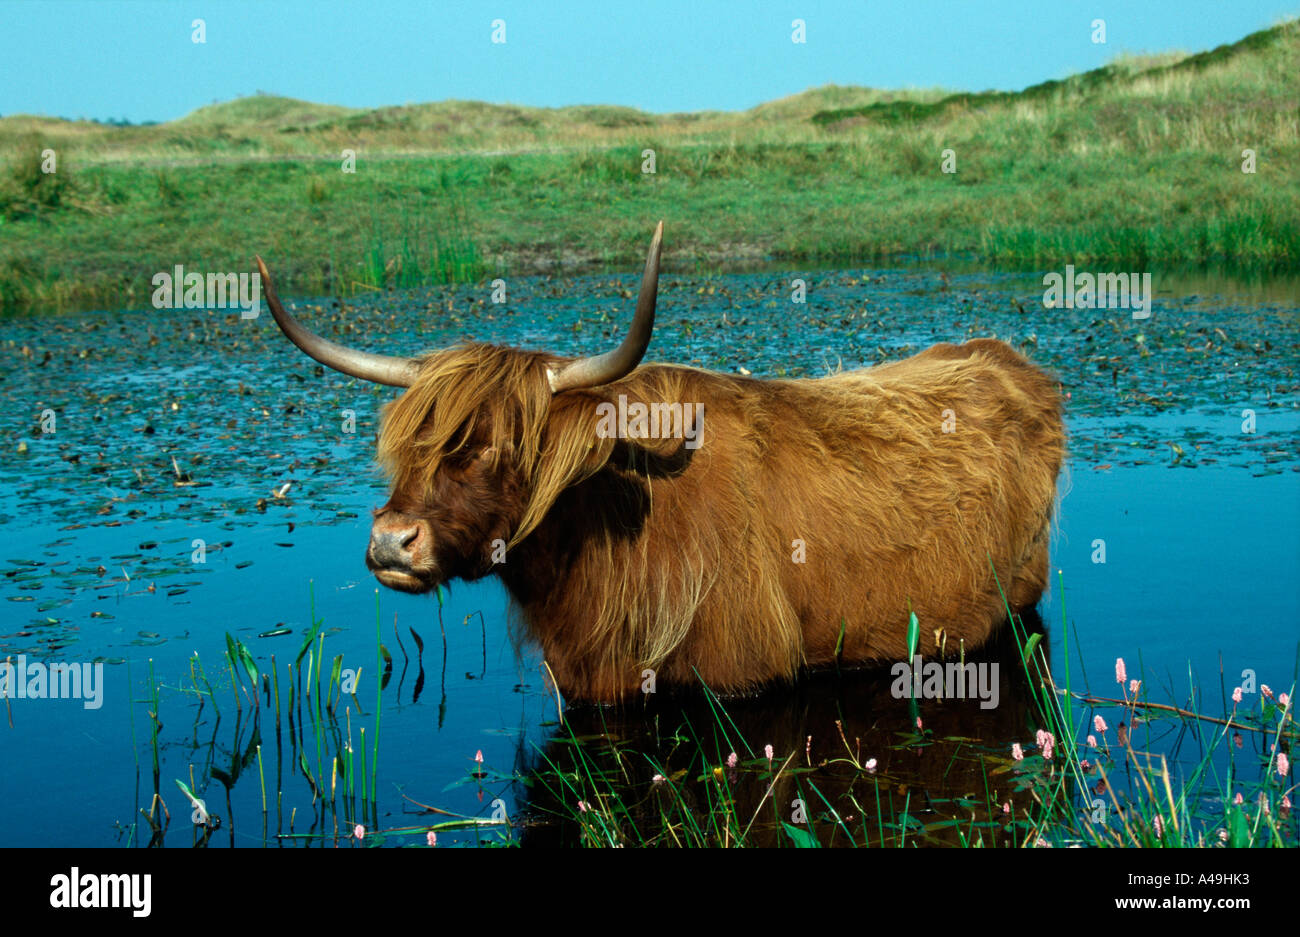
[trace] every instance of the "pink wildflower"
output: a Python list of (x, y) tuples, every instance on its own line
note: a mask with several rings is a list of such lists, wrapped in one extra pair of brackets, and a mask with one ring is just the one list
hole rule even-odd
[(1244, 800), (1243, 795), (1239, 792), (1234, 796), (1233, 802), (1235, 805), (1239, 805), (1243, 804)]
[(1136, 697), (1141, 685), (1141, 681), (1134, 679), (1130, 681), (1129, 690), (1130, 694)]
[(431, 830), (427, 832), (426, 839), (427, 845), (431, 847), (436, 847), (437, 843), (437, 833)]
[(1089, 734), (1086, 741), (1088, 746), (1092, 748), (1097, 748), (1097, 741), (1095, 735)]
[(1106, 732), (1108, 727), (1103, 717), (1099, 714), (1094, 717), (1094, 727), (1097, 732), (1102, 733)]
[(1122, 686), (1126, 681), (1126, 670), (1123, 658), (1116, 658), (1115, 668), (1116, 682)]
[(1285, 753), (1279, 752), (1276, 757), (1276, 769), (1279, 776), (1284, 777), (1288, 774), (1290, 769), (1288, 756)]
[(1038, 730), (1036, 738), (1038, 744), (1042, 751), (1043, 757), (1049, 761), (1052, 757), (1052, 752), (1055, 742), (1054, 736), (1051, 733), (1044, 730)]
[(1242, 687), (1236, 687), (1233, 692), (1232, 697), (1233, 702), (1237, 704), (1242, 702)]
[(876, 769), (877, 765), (877, 759), (873, 758), (867, 761), (864, 766), (868, 773), (874, 773)]
[(728, 756), (726, 762), (727, 767), (733, 769), (737, 766), (738, 760), (737, 754), (733, 751)]
[(1014, 760), (1019, 761), (1023, 760), (1023, 750), (1021, 744), (1017, 742), (1018, 743), (1013, 743), (1012, 750), (1012, 756)]
[(366, 830), (363, 825), (357, 824), (354, 829), (353, 834), (356, 839), (360, 840), (364, 840)]

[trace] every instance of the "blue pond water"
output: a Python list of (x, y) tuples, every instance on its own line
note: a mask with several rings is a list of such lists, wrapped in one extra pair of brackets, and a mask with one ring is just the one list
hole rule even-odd
[[(539, 795), (517, 779), (554, 745), (557, 706), (534, 651), (512, 645), (505, 594), (497, 583), (453, 584), (444, 601), (377, 590), (362, 561), (371, 511), (385, 489), (370, 463), (376, 411), (390, 392), (324, 373), (287, 347), (268, 319), (251, 325), (221, 311), (125, 312), (5, 319), (0, 364), (9, 441), (0, 460), (0, 655), (40, 662), (104, 663), (102, 705), (88, 710), (82, 700), (11, 699), (0, 723), (0, 845), (147, 845), (154, 788), (151, 710), (157, 714), (158, 788), (172, 818), (155, 842), (187, 846), (200, 836), (176, 780), (185, 781), (223, 821), (208, 843), (253, 847), (290, 832), (332, 835), (344, 817), (387, 832), (385, 842), (424, 842), (425, 804), (465, 817), (509, 816), (516, 825), (440, 833), (440, 843), (521, 838)], [(1300, 319), (1295, 298), (1206, 296), (1171, 286), (1144, 323), (1113, 312), (1042, 310), (1030, 278), (921, 269), (810, 272), (810, 307), (788, 314), (786, 280), (770, 274), (665, 279), (653, 355), (724, 369), (744, 367), (759, 376), (818, 373), (902, 356), (934, 341), (989, 334), (1008, 339), (1058, 374), (1067, 393), (1071, 452), (1052, 551), (1066, 600), (1055, 588), (1040, 607), (1058, 683), (1112, 697), (1117, 656), (1154, 699), (1184, 706), (1196, 686), (1198, 710), (1218, 713), (1246, 670), (1278, 691), (1294, 686), (1300, 637), (1300, 420), (1295, 370)], [(304, 318), (341, 327), (343, 339), (375, 350), (412, 352), (462, 335), (576, 351), (618, 336), (630, 277), (524, 281), (507, 308), (493, 311), (472, 287), (414, 293), (362, 308), (305, 305)], [(308, 730), (300, 762), (286, 716), (279, 747), (271, 714), (254, 724), (252, 697), (233, 688), (224, 660), (227, 633), (245, 644), (263, 673), (275, 665), (287, 698), (287, 670), (312, 628), (313, 607), (324, 638), (326, 677), (336, 654), (345, 673), (361, 668), (356, 692), (322, 750)], [(370, 760), (377, 701), (382, 709), (374, 810), (332, 810), (313, 828), (312, 783), (328, 789), (340, 738), (359, 759), (363, 725)], [(791, 744), (823, 729), (803, 689), (735, 703), (741, 720), (768, 727), (789, 719)], [(983, 733), (990, 748), (1007, 748), (1024, 726), (994, 724)], [(392, 654), (392, 670), (377, 700), (378, 642)], [(343, 409), (357, 413), (357, 433), (340, 430)], [(1256, 412), (1255, 433), (1242, 433), (1243, 409)], [(47, 409), (55, 414), (54, 433), (40, 432)], [(197, 539), (206, 547), (205, 563), (193, 562)], [(262, 818), (263, 779), (269, 800), (267, 830)]]

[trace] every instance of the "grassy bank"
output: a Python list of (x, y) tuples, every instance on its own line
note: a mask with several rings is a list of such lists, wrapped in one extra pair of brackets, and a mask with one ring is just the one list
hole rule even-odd
[[(708, 269), (756, 258), (853, 262), (904, 253), (966, 253), (997, 264), (1057, 268), (1068, 262), (1123, 269), (1215, 262), (1242, 269), (1284, 268), (1300, 259), (1300, 78), (1300, 24), (1291, 22), (1201, 55), (1124, 59), (1098, 70), (1014, 93), (967, 95), (828, 87), (738, 113), (655, 115), (614, 107), (539, 109), (452, 102), (362, 111), (261, 96), (213, 106), (168, 124), (126, 127), (14, 115), (0, 120), (0, 304), (33, 308), (147, 304), (152, 274), (181, 263), (196, 270), (248, 270), (255, 251), (268, 258), (290, 292), (337, 293), (589, 265), (633, 265), (655, 219), (669, 222), (669, 266)], [(57, 173), (41, 172), (41, 152), (55, 150)], [(356, 151), (356, 173), (341, 171), (344, 149)], [(1257, 172), (1241, 171), (1245, 149), (1254, 150)], [(642, 172), (645, 149), (655, 150), (655, 173)], [(956, 173), (942, 172), (943, 151), (952, 150)]]

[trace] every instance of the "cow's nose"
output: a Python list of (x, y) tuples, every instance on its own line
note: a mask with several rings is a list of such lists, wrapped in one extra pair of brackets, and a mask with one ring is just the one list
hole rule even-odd
[(397, 529), (373, 530), (369, 550), (370, 556), (375, 565), (383, 567), (410, 567), (412, 560), (411, 548), (419, 536), (419, 528), (417, 524)]

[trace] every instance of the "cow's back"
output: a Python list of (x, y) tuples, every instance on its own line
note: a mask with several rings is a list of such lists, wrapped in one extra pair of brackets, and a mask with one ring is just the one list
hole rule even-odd
[[(744, 408), (730, 416), (737, 439), (720, 439), (717, 431), (705, 437), (724, 451), (710, 454), (732, 464), (710, 489), (725, 486), (750, 508), (742, 526), (728, 526), (737, 549), (725, 561), (734, 566), (702, 605), (698, 626), (682, 649), (693, 643), (702, 651), (732, 648), (724, 661), (751, 648), (767, 661), (780, 658), (766, 645), (797, 621), (801, 642), (797, 657), (812, 666), (832, 662), (842, 626), (844, 662), (904, 658), (909, 609), (921, 620), (922, 652), (935, 653), (937, 628), (950, 651), (982, 644), (1003, 616), (1003, 592), (1018, 606), (1036, 602), (1046, 576), (1046, 538), (1064, 446), (1058, 391), (1045, 374), (1001, 341), (977, 340), (961, 345), (939, 344), (908, 360), (813, 380), (750, 382)], [(755, 599), (746, 621), (736, 611), (741, 596)], [(706, 414), (706, 434), (718, 427)]]

